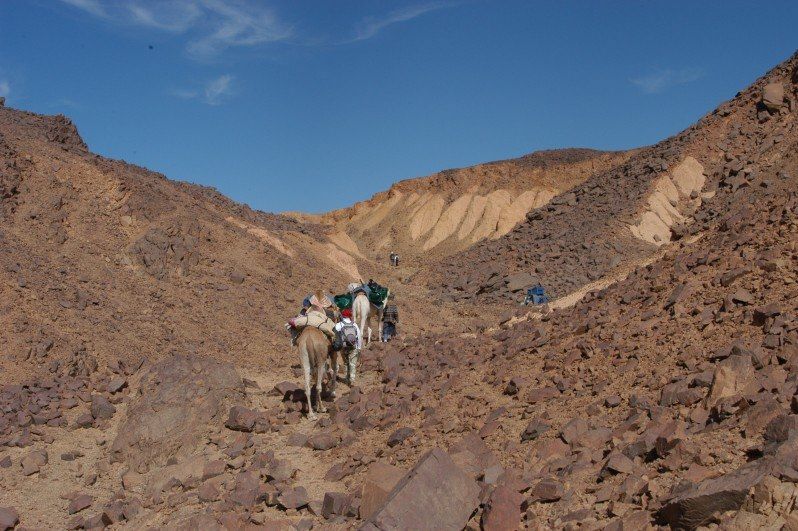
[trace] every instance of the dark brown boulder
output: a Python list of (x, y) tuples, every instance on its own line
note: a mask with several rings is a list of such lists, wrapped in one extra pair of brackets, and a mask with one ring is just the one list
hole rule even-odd
[(219, 362), (210, 358), (191, 355), (177, 355), (166, 357), (150, 368), (142, 377), (139, 395), (131, 401), (126, 415), (111, 449), (111, 461), (125, 461), (132, 469), (140, 472), (148, 470), (150, 466), (165, 466), (168, 459), (175, 456), (178, 460), (195, 454), (212, 427), (221, 426), (230, 403), (244, 400), (244, 388), (241, 378), (231, 364)]
[(297, 509), (308, 505), (309, 501), (308, 495), (306, 489), (302, 486), (294, 488), (290, 488), (283, 491), (278, 495), (277, 499), (280, 506), (285, 509)]
[(416, 465), (396, 486), (384, 504), (367, 520), (362, 529), (426, 529), (433, 521), (437, 529), (463, 529), (474, 511), (479, 505), (479, 487), (475, 481), (458, 468), (446, 452), (439, 448), (435, 448), (424, 454)]
[(321, 513), (324, 518), (329, 519), (335, 516), (342, 516), (346, 514), (351, 503), (351, 498), (348, 494), (339, 492), (327, 492), (324, 496)]
[(338, 439), (332, 434), (328, 432), (323, 432), (321, 433), (315, 434), (308, 438), (307, 445), (315, 450), (324, 451), (334, 448), (338, 443)]
[(394, 431), (389, 437), (387, 443), (389, 447), (393, 447), (399, 445), (414, 434), (415, 430), (412, 428), (407, 427), (403, 427)]
[(91, 506), (93, 502), (93, 497), (87, 494), (83, 494), (77, 496), (71, 500), (69, 504), (67, 509), (69, 514), (74, 514), (83, 510)]
[(764, 433), (765, 441), (779, 443), (786, 441), (795, 434), (798, 433), (798, 415), (779, 415), (770, 421), (765, 428)]
[(660, 522), (681, 529), (694, 529), (713, 520), (717, 514), (729, 511), (739, 510), (747, 498), (751, 488), (761, 483), (767, 476), (786, 477), (798, 474), (796, 458), (796, 447), (792, 440), (780, 445), (774, 454), (748, 464), (736, 470), (721, 476), (704, 480), (686, 492), (681, 493), (664, 503), (657, 515)]
[(91, 414), (94, 419), (108, 419), (112, 418), (116, 411), (116, 409), (103, 395), (92, 395), (91, 402)]
[(257, 412), (242, 406), (233, 406), (229, 411), (228, 417), (224, 426), (231, 430), (247, 432), (251, 432), (252, 431), (258, 416)]
[(547, 431), (550, 427), (549, 425), (537, 419), (535, 419), (529, 422), (521, 436), (521, 441), (529, 441), (537, 439), (541, 435)]
[(40, 471), (41, 467), (43, 467), (47, 464), (49, 460), (47, 452), (43, 450), (34, 450), (22, 458), (20, 462), (23, 474), (27, 476), (34, 474)]
[(564, 487), (559, 481), (552, 479), (543, 479), (535, 485), (531, 491), (531, 501), (553, 502), (561, 499), (564, 494)]
[(361, 519), (367, 519), (373, 514), (375, 510), (381, 507), (395, 487), (407, 473), (407, 470), (395, 466), (381, 461), (377, 461), (370, 466), (363, 482), (361, 493), (360, 514)]
[(590, 429), (586, 421), (580, 418), (576, 418), (567, 423), (563, 428), (559, 436), (568, 444), (573, 444), (575, 440), (585, 434)]
[(86, 413), (81, 414), (76, 418), (75, 422), (75, 426), (79, 428), (88, 428), (94, 426), (94, 418), (90, 413), (86, 412)]
[(513, 531), (520, 528), (521, 520), (521, 505), (523, 498), (519, 493), (504, 485), (500, 485), (493, 490), (485, 506), (481, 521), (482, 529), (486, 531)]
[(0, 507), (0, 531), (6, 531), (14, 528), (19, 521), (19, 516), (16, 510), (12, 507)]
[(126, 379), (122, 377), (118, 377), (111, 380), (108, 385), (108, 392), (114, 394), (120, 391), (125, 388), (128, 384)]

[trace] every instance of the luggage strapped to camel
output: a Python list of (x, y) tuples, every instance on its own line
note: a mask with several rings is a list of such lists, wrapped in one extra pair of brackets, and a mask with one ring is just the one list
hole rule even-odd
[(297, 330), (301, 331), (304, 327), (313, 327), (318, 329), (321, 331), (331, 340), (335, 340), (335, 333), (334, 328), (335, 322), (328, 316), (318, 311), (309, 311), (306, 315), (293, 318), (290, 322), (291, 326)]
[(370, 279), (367, 284), (361, 284), (350, 292), (334, 296), (333, 301), (338, 308), (342, 309), (351, 308), (354, 299), (358, 293), (362, 292), (366, 294), (371, 304), (373, 304), (378, 308), (382, 308), (386, 301), (390, 292), (388, 288), (382, 286)]

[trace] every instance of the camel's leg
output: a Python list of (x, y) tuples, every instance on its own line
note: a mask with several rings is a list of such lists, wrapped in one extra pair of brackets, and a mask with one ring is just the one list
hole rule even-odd
[(379, 310), (378, 313), (378, 328), (379, 336), (378, 336), (380, 341), (383, 341), (383, 310)]
[(317, 368), (316, 388), (317, 392), (318, 400), (317, 410), (321, 413), (326, 413), (327, 409), (322, 399), (322, 386), (324, 377), (326, 370), (326, 362), (321, 362)]
[(338, 373), (338, 353), (335, 351), (333, 351), (330, 356), (331, 360), (331, 369), (328, 374), (330, 381), (330, 394), (334, 399), (336, 396), (336, 389)]
[(304, 374), (306, 395), (308, 410), (308, 418), (312, 420), (318, 419), (313, 410), (312, 405), (311, 380), (311, 369), (309, 355), (305, 347), (304, 346), (300, 348), (300, 356)]
[(361, 316), (359, 325), (361, 330), (361, 334), (366, 335), (366, 346), (370, 341), (370, 329), (368, 329), (367, 324), (368, 324), (367, 317), (361, 313)]

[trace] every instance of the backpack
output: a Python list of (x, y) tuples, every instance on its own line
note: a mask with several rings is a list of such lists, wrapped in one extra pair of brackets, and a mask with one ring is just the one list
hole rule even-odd
[(357, 326), (352, 322), (344, 323), (340, 330), (339, 335), (345, 347), (352, 348), (356, 348), (358, 344), (358, 331)]

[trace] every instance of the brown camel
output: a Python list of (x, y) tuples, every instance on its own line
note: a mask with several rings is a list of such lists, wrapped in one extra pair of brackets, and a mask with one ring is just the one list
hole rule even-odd
[[(315, 386), (317, 397), (318, 411), (324, 413), (328, 410), (324, 405), (321, 398), (323, 380), (327, 367), (328, 360), (331, 356), (331, 344), (326, 335), (319, 329), (312, 327), (305, 327), (298, 337), (297, 342), (305, 379), (305, 385), (308, 407), (308, 418), (312, 420), (318, 419), (312, 408), (311, 375), (315, 377)], [(335, 360), (337, 366), (337, 356)]]

